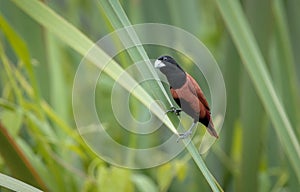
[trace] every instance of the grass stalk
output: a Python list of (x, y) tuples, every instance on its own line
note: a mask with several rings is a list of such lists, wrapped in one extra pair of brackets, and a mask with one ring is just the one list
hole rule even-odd
[(249, 26), (249, 24), (242, 10), (240, 3), (235, 0), (226, 1), (216, 0), (217, 4), (229, 31), (241, 57), (257, 92), (262, 102), (265, 109), (270, 117), (276, 131), (277, 135), (281, 142), (288, 158), (296, 173), (299, 181), (300, 181), (300, 169), (299, 165), (300, 159), (300, 148), (298, 140), (283, 106), (279, 99), (278, 95), (275, 90), (268, 71), (266, 67), (266, 64), (259, 49), (253, 34)]

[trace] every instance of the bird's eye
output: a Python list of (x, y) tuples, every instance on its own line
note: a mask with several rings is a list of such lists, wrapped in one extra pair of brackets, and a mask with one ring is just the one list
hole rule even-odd
[(167, 57), (163, 57), (163, 61), (166, 61), (167, 59)]

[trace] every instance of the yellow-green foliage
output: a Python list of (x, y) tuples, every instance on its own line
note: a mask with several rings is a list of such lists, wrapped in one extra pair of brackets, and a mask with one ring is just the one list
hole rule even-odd
[[(142, 0), (110, 1), (99, 0), (77, 1), (0, 0), (0, 168), (0, 172), (18, 179), (45, 191), (98, 191), (102, 192), (117, 191), (140, 191), (145, 192), (172, 191), (297, 191), (300, 187), (300, 150), (299, 146), (300, 126), (299, 103), (300, 51), (300, 0), (294, 0), (242, 0), (191, 0), (187, 1), (177, 0)], [(225, 80), (227, 99), (227, 110), (224, 125), (219, 138), (207, 154), (200, 155), (197, 150), (203, 126), (196, 133), (192, 144), (188, 145), (186, 150), (170, 161), (156, 167), (141, 170), (121, 168), (98, 157), (79, 134), (74, 120), (72, 104), (72, 89), (76, 70), (82, 58), (97, 40), (116, 29), (132, 24), (150, 22), (165, 23), (185, 29), (204, 42), (217, 60)], [(132, 63), (148, 56), (152, 59), (169, 52), (177, 55), (185, 69), (195, 76), (192, 62), (175, 51), (158, 46), (145, 45), (122, 52), (116, 56), (109, 67), (105, 68), (106, 75), (101, 77), (96, 92), (95, 105), (107, 112), (98, 114), (104, 121), (107, 130), (119, 143), (138, 148), (150, 143), (154, 147), (160, 139), (164, 139), (165, 130), (161, 130), (150, 137), (145, 136), (141, 139), (121, 129), (111, 112), (110, 99), (112, 83), (120, 73)], [(160, 97), (164, 105), (169, 105), (161, 86), (149, 82), (139, 87), (131, 102), (130, 109), (137, 119), (146, 119), (150, 116), (147, 108), (138, 106), (150, 104), (153, 100), (151, 96)], [(91, 58), (91, 62), (100, 64), (110, 57), (100, 48), (96, 48), (97, 57)], [(179, 123), (178, 119), (169, 114), (168, 128), (173, 129), (171, 122)], [(126, 87), (133, 80), (129, 77), (121, 84)], [(203, 92), (209, 96), (209, 89), (204, 85)], [(164, 113), (158, 109), (151, 109), (154, 114)], [(147, 89), (147, 85), (155, 90), (155, 94)], [(132, 161), (130, 154), (123, 159)]]

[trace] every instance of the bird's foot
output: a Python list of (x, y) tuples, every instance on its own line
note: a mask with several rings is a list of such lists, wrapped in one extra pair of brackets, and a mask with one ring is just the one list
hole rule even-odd
[(168, 110), (167, 109), (166, 113), (170, 113), (169, 112), (173, 113), (177, 116), (179, 116), (181, 111), (183, 110), (179, 108), (176, 108), (173, 106)]
[(180, 140), (185, 139), (191, 135), (192, 134), (192, 130), (189, 130), (183, 133), (180, 133), (179, 136), (176, 141), (178, 143)]

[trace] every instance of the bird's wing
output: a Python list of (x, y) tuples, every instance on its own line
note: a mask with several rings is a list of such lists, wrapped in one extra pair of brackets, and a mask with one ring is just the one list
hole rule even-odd
[(209, 112), (210, 110), (210, 109), (207, 101), (200, 87), (196, 81), (195, 82), (194, 78), (187, 73), (186, 72), (187, 76), (187, 80), (191, 82), (191, 84), (189, 84), (194, 86), (192, 87), (191, 87), (193, 94), (195, 94), (198, 98), (200, 101)]

